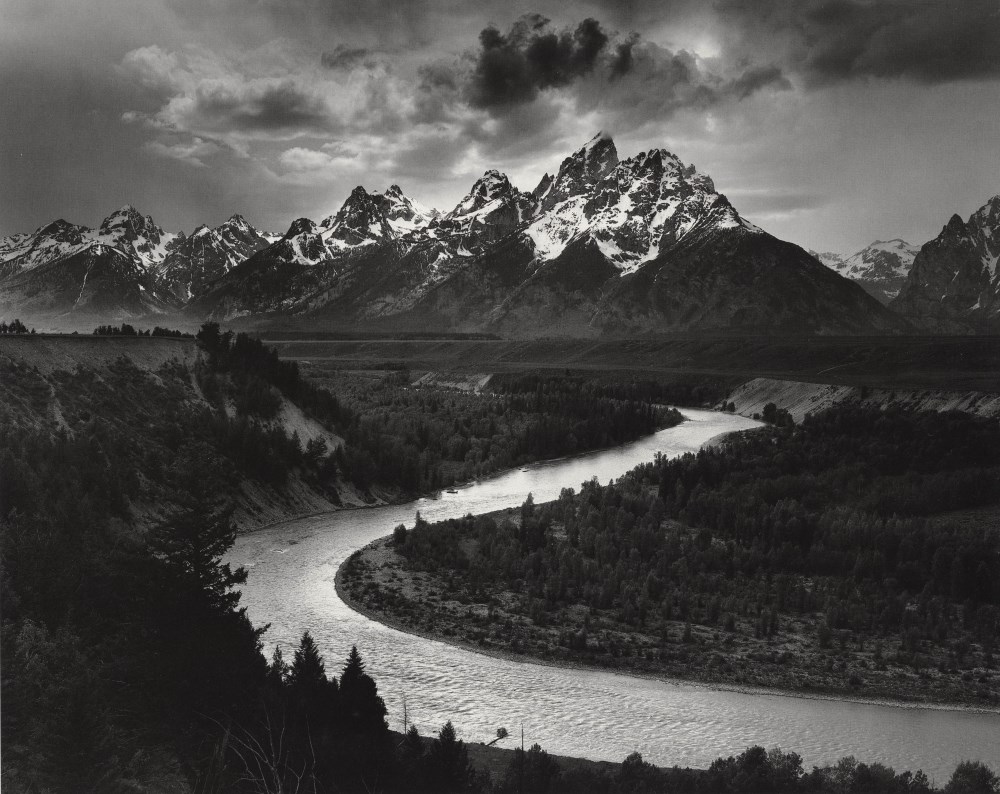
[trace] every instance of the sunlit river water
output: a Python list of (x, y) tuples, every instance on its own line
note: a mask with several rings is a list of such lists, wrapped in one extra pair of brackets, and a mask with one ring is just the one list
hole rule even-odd
[[(416, 511), (431, 521), (519, 506), (530, 492), (538, 503), (556, 498), (563, 487), (575, 487), (596, 476), (602, 484), (653, 458), (656, 451), (672, 456), (695, 450), (715, 435), (756, 426), (754, 421), (728, 414), (684, 409), (685, 423), (622, 447), (521, 469), (441, 495), (403, 505), (351, 510), (290, 521), (240, 537), (227, 559), (250, 569), (242, 601), (255, 625), (271, 623), (265, 638), (268, 652), (279, 642), (288, 660), (304, 629), (309, 629), (326, 657), (328, 672), (338, 672), (352, 644), (357, 644), (388, 706), (391, 727), (401, 729), (405, 695), (409, 717), (425, 736), (434, 732), (449, 718), (466, 741), (489, 741), (503, 725), (515, 736), (523, 722), (525, 739), (555, 753), (618, 761), (635, 749), (656, 765), (707, 766), (715, 757), (742, 752), (750, 743), (799, 751), (807, 769), (849, 755), (894, 766), (897, 770), (922, 768), (941, 785), (960, 759), (981, 759), (1000, 772), (1000, 714), (955, 710), (905, 707), (720, 690), (692, 684), (649, 680), (602, 671), (585, 671), (498, 659), (398, 631), (364, 617), (344, 604), (334, 589), (335, 572), (350, 554), (404, 522), (410, 527)], [(499, 746), (514, 746), (511, 738)]]

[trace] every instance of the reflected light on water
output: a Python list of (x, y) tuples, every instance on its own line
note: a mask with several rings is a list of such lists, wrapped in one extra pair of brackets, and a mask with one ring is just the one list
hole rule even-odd
[(524, 726), (526, 740), (554, 753), (617, 761), (636, 749), (656, 765), (706, 766), (718, 756), (739, 753), (751, 743), (797, 751), (807, 767), (833, 762), (846, 755), (893, 765), (897, 770), (922, 768), (941, 785), (961, 759), (984, 760), (1000, 772), (1000, 715), (721, 691), (709, 687), (498, 659), (390, 629), (351, 610), (337, 596), (333, 582), (337, 569), (350, 554), (402, 523), (411, 526), (417, 510), (429, 521), (518, 507), (530, 492), (538, 503), (556, 498), (563, 487), (576, 487), (595, 476), (603, 484), (661, 453), (672, 456), (697, 451), (704, 442), (720, 434), (758, 425), (740, 416), (685, 409), (686, 423), (615, 449), (532, 466), (405, 505), (345, 511), (287, 522), (239, 538), (226, 560), (251, 569), (241, 600), (255, 625), (271, 624), (265, 637), (268, 652), (279, 642), (288, 660), (303, 631), (309, 629), (324, 654), (328, 673), (338, 674), (351, 645), (356, 643), (387, 704), (391, 727), (401, 729), (404, 696), (409, 717), (424, 736), (436, 732), (449, 718), (466, 741), (489, 741), (499, 726)]

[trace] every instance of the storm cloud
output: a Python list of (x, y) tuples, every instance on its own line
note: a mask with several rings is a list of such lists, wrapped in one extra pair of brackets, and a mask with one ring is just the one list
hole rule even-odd
[(480, 33), (480, 46), (469, 88), (469, 100), (474, 107), (488, 108), (532, 101), (542, 89), (567, 86), (574, 80), (591, 72), (610, 40), (598, 21), (591, 18), (584, 19), (572, 30), (555, 31), (551, 28), (550, 20), (538, 14), (522, 16), (505, 35), (494, 27), (488, 27)]
[(300, 88), (291, 79), (273, 83), (255, 83), (244, 85), (209, 84), (200, 86), (195, 93), (194, 113), (207, 127), (228, 130), (275, 132), (296, 131), (324, 131), (330, 129), (331, 119), (329, 109), (322, 98)]
[(815, 248), (855, 250), (879, 236), (907, 236), (915, 243), (953, 212), (967, 213), (997, 190), (994, 162), (1000, 134), (997, 105), (1000, 8), (995, 0), (593, 0), (581, 5), (557, 0), (434, 0), (351, 2), (347, 0), (144, 0), (141, 15), (125, 0), (7, 0), (0, 35), (0, 88), (9, 112), (0, 115), (0, 167), (9, 200), (0, 204), (0, 235), (33, 228), (57, 216), (98, 224), (111, 207), (134, 202), (170, 228), (188, 228), (242, 211), (273, 228), (287, 227), (290, 217), (330, 214), (359, 182), (376, 188), (400, 181), (418, 200), (448, 208), (486, 168), (502, 168), (518, 186), (530, 187), (599, 128), (612, 133), (623, 156), (662, 145), (711, 174), (720, 188), (743, 187), (737, 203), (773, 230)]
[(664, 120), (683, 109), (703, 110), (726, 102), (739, 101), (765, 89), (785, 90), (791, 87), (781, 67), (774, 63), (728, 65), (726, 58), (704, 59), (685, 49), (673, 49), (644, 40), (640, 34), (608, 32), (597, 19), (587, 18), (570, 28), (554, 30), (549, 19), (534, 13), (518, 19), (506, 34), (491, 26), (482, 30), (471, 72), (466, 75), (465, 95), (471, 107), (488, 110), (494, 116), (510, 113), (514, 106), (535, 102), (541, 92), (562, 90), (580, 106), (628, 109), (629, 116), (649, 115), (641, 121)]
[(881, 0), (877, 3), (860, 0), (723, 0), (716, 6), (724, 24), (731, 26), (740, 54), (747, 57), (769, 45), (779, 51), (785, 68), (802, 76), (806, 87), (819, 87), (840, 82), (872, 78), (907, 79), (927, 84), (1000, 76), (1000, 5), (994, 0)]

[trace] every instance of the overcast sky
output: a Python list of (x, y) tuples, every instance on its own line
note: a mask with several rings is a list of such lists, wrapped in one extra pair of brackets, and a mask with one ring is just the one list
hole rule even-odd
[(1000, 2), (993, 0), (591, 0), (587, 2), (427, 0), (0, 0), (0, 234), (31, 230), (58, 217), (92, 226), (119, 206), (131, 202), (169, 231), (218, 224), (237, 211), (265, 230), (284, 231), (297, 216), (320, 218), (336, 210), (357, 183), (376, 191), (395, 183), (421, 203), (450, 210), (486, 168), (499, 168), (526, 191), (599, 130), (611, 133), (623, 158), (651, 148), (666, 148), (711, 177), (744, 216), (778, 236), (810, 248), (850, 253), (875, 239), (902, 237), (917, 244), (934, 237), (953, 212), (966, 216), (1000, 190)]

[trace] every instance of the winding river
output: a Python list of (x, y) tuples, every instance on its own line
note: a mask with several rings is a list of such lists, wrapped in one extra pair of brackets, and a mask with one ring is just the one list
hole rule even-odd
[[(395, 630), (360, 615), (345, 605), (334, 590), (335, 571), (350, 554), (404, 522), (411, 526), (416, 510), (430, 521), (519, 506), (530, 491), (537, 502), (556, 498), (563, 487), (574, 487), (596, 476), (603, 484), (661, 452), (671, 456), (693, 451), (718, 434), (757, 426), (753, 421), (735, 415), (684, 409), (685, 423), (619, 448), (527, 467), (429, 499), (402, 505), (345, 511), (289, 521), (240, 537), (226, 560), (250, 569), (242, 600), (255, 626), (268, 623), (267, 652), (280, 642), (288, 660), (303, 631), (309, 629), (326, 657), (328, 671), (337, 673), (352, 644), (357, 644), (386, 702), (392, 728), (401, 729), (404, 696), (408, 714), (423, 735), (434, 733), (449, 718), (466, 741), (488, 741), (502, 725), (515, 737), (523, 723), (525, 740), (554, 753), (617, 761), (636, 750), (656, 765), (707, 766), (715, 757), (742, 752), (750, 743), (799, 751), (807, 768), (849, 755), (906, 769), (921, 768), (942, 785), (961, 759), (981, 759), (1000, 772), (1000, 714), (910, 707), (721, 690), (699, 685), (643, 679), (604, 671), (585, 671), (495, 658)], [(499, 746), (515, 746), (512, 738)]]

